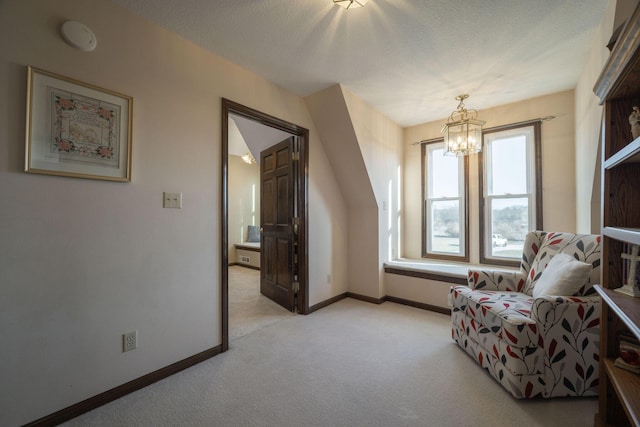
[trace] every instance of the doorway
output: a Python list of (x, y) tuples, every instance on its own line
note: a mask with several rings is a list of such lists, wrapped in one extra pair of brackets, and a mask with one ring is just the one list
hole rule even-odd
[(308, 203), (308, 130), (297, 125), (285, 121), (223, 98), (222, 103), (222, 167), (221, 192), (222, 196), (221, 229), (222, 240), (221, 257), (221, 299), (222, 351), (228, 350), (229, 346), (229, 162), (229, 142), (230, 116), (239, 117), (256, 122), (269, 128), (280, 130), (294, 136), (297, 142), (297, 155), (293, 158), (297, 164), (293, 178), (296, 184), (291, 195), (293, 204), (297, 206), (297, 219), (291, 219), (297, 231), (297, 241), (296, 248), (297, 270), (292, 266), (291, 273), (296, 275), (297, 281), (297, 294), (295, 309), (298, 313), (307, 314), (309, 309), (308, 288), (308, 223), (307, 219)]

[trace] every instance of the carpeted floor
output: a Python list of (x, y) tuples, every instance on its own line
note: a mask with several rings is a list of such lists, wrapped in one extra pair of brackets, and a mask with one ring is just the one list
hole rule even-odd
[(514, 399), (451, 341), (449, 316), (387, 302), (377, 305), (345, 298), (308, 316), (291, 316), (236, 339), (229, 351), (66, 423), (67, 426), (386, 426), (592, 426), (598, 400), (593, 398), (520, 401)]
[(264, 296), (260, 292), (260, 271), (240, 266), (229, 266), (229, 336), (231, 341), (278, 321), (293, 315), (294, 314)]

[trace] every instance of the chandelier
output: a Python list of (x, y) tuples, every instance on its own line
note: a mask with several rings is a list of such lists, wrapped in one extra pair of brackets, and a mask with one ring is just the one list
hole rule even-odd
[(362, 7), (369, 1), (367, 0), (333, 0), (334, 4), (336, 4), (346, 9), (351, 9), (355, 8)]
[(455, 99), (459, 101), (456, 111), (452, 112), (442, 129), (444, 137), (445, 155), (456, 156), (462, 156), (477, 153), (481, 151), (482, 132), (482, 126), (486, 122), (477, 119), (478, 113), (475, 109), (467, 110), (463, 101), (469, 97), (468, 93), (457, 96)]

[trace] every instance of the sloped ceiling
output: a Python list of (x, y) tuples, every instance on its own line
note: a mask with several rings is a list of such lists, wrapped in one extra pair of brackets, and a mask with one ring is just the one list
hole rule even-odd
[(601, 22), (607, 6), (607, 0), (488, 0), (484, 1), (444, 0), (370, 0), (364, 8), (346, 10), (334, 5), (332, 0), (111, 0), (131, 11), (159, 24), (301, 96), (306, 96), (338, 83), (401, 126), (413, 125), (447, 117), (456, 106), (455, 95), (469, 93), (468, 107), (479, 109), (500, 105), (573, 88), (586, 61), (596, 28)]
[(309, 109), (322, 141), (345, 200), (349, 206), (358, 207), (377, 207), (375, 196), (367, 169), (361, 151), (345, 99), (340, 85), (335, 85), (306, 98), (306, 103)]
[(263, 125), (260, 123), (235, 114), (230, 114), (228, 137), (228, 154), (233, 155), (240, 156), (250, 151), (255, 159), (257, 164), (260, 164), (260, 153), (264, 150), (282, 141), (291, 135), (289, 133)]

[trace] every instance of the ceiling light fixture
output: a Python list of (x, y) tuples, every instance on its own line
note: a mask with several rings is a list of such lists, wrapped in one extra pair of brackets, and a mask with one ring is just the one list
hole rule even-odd
[(248, 164), (252, 164), (256, 163), (255, 159), (250, 152), (248, 152), (241, 156), (241, 159)]
[(351, 9), (355, 8), (362, 7), (369, 1), (367, 0), (333, 0), (334, 4), (338, 5), (346, 9)]
[(478, 113), (475, 109), (467, 110), (464, 104), (464, 100), (470, 97), (468, 94), (457, 95), (455, 99), (459, 101), (456, 111), (452, 112), (442, 130), (444, 137), (445, 155), (456, 156), (462, 156), (477, 153), (481, 151), (482, 132), (482, 126), (486, 122), (477, 119)]

